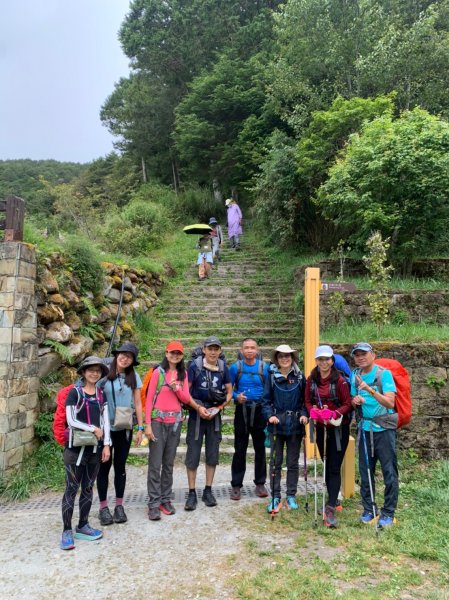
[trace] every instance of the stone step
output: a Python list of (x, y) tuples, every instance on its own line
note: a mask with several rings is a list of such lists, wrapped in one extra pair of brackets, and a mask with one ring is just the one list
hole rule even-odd
[[(246, 329), (231, 335), (222, 335), (220, 331), (215, 330), (205, 331), (201, 333), (189, 335), (180, 335), (179, 331), (174, 332), (173, 336), (158, 337), (159, 346), (165, 347), (168, 343), (174, 339), (180, 340), (186, 348), (198, 346), (204, 339), (210, 335), (219, 335), (221, 343), (231, 347), (234, 346), (238, 348), (240, 346), (241, 340), (252, 335), (250, 331)], [(283, 343), (288, 338), (290, 344), (296, 344), (299, 339), (299, 334), (295, 335), (280, 335), (275, 334), (271, 335), (255, 336), (257, 342), (259, 339), (259, 346), (262, 339), (264, 344), (274, 347)]]
[[(199, 329), (205, 327), (208, 329), (218, 329), (223, 336), (226, 333), (240, 333), (243, 323), (221, 323), (218, 325), (212, 321), (203, 321), (199, 319), (196, 323), (191, 321), (189, 325), (187, 322), (181, 323), (172, 322), (172, 324), (166, 323), (158, 326), (158, 335), (163, 336), (175, 329), (179, 332), (179, 335), (189, 336), (190, 335), (196, 335)], [(270, 334), (281, 331), (286, 332), (293, 330), (291, 324), (283, 324), (277, 323), (262, 325), (246, 322), (244, 326), (250, 329), (254, 335)]]
[(228, 325), (238, 326), (242, 323), (257, 328), (270, 327), (274, 328), (287, 326), (291, 328), (291, 317), (282, 315), (282, 319), (276, 319), (270, 318), (270, 315), (264, 315), (263, 319), (255, 317), (251, 318), (251, 315), (243, 316), (232, 314), (226, 314), (214, 313), (208, 316), (209, 318), (203, 318), (199, 315), (193, 315), (189, 318), (169, 319), (163, 319), (160, 326), (157, 327), (160, 332), (162, 327), (174, 327), (183, 330), (188, 329), (195, 320), (198, 326), (213, 328), (217, 326), (217, 318), (220, 322), (220, 329), (229, 327)]

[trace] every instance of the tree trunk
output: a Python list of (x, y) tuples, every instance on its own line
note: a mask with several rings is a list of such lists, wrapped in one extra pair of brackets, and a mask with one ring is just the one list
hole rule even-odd
[(147, 183), (147, 174), (145, 162), (144, 158), (142, 156), (141, 160), (142, 174), (143, 183)]
[(219, 182), (217, 178), (214, 178), (212, 184), (214, 197), (217, 203), (221, 204), (223, 200), (222, 193), (220, 187)]

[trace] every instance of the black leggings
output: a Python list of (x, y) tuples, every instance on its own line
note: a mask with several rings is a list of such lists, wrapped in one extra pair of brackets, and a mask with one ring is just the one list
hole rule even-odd
[(109, 460), (101, 464), (97, 479), (97, 488), (100, 502), (107, 500), (109, 474), (112, 464), (114, 464), (114, 482), (116, 498), (123, 498), (126, 484), (126, 472), (125, 468), (132, 440), (132, 431), (128, 430), (121, 430), (119, 431), (111, 431), (111, 438), (112, 442), (111, 453)]
[(82, 464), (76, 467), (76, 462), (78, 458), (78, 453), (65, 449), (64, 454), (64, 463), (66, 475), (66, 487), (62, 501), (62, 508), (63, 530), (68, 530), (72, 529), (72, 519), (76, 495), (79, 488), (81, 485), (81, 492), (79, 502), (79, 527), (83, 527), (87, 523), (92, 503), (93, 495), (93, 487), (100, 465), (101, 451), (98, 447), (95, 454), (84, 455), (82, 459)]
[[(341, 433), (341, 451), (337, 451), (335, 428), (331, 427), (327, 428), (326, 449), (326, 485), (328, 493), (328, 504), (335, 508), (341, 485), (341, 466), (343, 462), (345, 453), (349, 439), (349, 425), (341, 425), (340, 429)], [(323, 457), (324, 449), (324, 427), (316, 427), (316, 438), (320, 456)]]

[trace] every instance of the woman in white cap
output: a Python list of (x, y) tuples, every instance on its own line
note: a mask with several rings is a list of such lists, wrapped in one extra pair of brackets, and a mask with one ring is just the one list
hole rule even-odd
[(315, 354), (316, 366), (307, 379), (305, 401), (307, 409), (316, 426), (316, 441), (321, 456), (324, 461), (324, 435), (326, 435), (326, 484), (328, 495), (324, 518), (326, 526), (334, 528), (338, 525), (335, 515), (338, 496), (341, 485), (341, 467), (349, 439), (350, 414), (352, 410), (350, 393), (348, 383), (335, 366), (335, 359), (333, 349), (327, 345), (321, 345), (316, 350)]
[[(124, 523), (128, 520), (123, 507), (123, 499), (126, 483), (126, 463), (132, 441), (133, 412), (137, 418), (138, 430), (136, 436), (136, 444), (140, 445), (144, 429), (143, 424), (142, 404), (140, 394), (142, 383), (140, 378), (134, 367), (138, 365), (138, 349), (134, 344), (127, 342), (117, 349), (113, 351), (114, 357), (104, 384), (103, 391), (108, 404), (108, 409), (111, 425), (112, 455), (109, 460), (101, 465), (97, 480), (97, 487), (100, 504), (99, 518), (102, 525), (110, 525), (114, 523)], [(109, 475), (113, 462), (114, 468), (115, 505), (113, 516), (109, 510), (107, 498)], [(129, 421), (125, 422), (129, 415)]]
[(281, 497), (281, 470), (283, 462), (284, 446), (286, 448), (287, 476), (286, 480), (287, 492), (286, 502), (289, 509), (298, 509), (296, 497), (299, 474), (299, 458), (301, 443), (304, 433), (304, 427), (308, 421), (307, 412), (304, 404), (305, 378), (298, 366), (298, 352), (286, 344), (282, 344), (275, 349), (272, 354), (272, 363), (269, 368), (269, 376), (266, 381), (262, 403), (262, 414), (268, 422), (268, 429), (271, 440), (270, 475), (272, 499), (266, 510), (271, 513), (278, 512), (282, 506)]
[(237, 203), (234, 199), (230, 198), (225, 201), (227, 209), (227, 213), (228, 235), (230, 242), (230, 248), (236, 250), (240, 250), (240, 235), (242, 235), (242, 220), (243, 218), (241, 210)]
[[(74, 548), (74, 538), (89, 540), (95, 540), (102, 537), (102, 531), (91, 527), (88, 522), (93, 496), (93, 488), (100, 466), (100, 461), (108, 461), (110, 454), (110, 428), (107, 408), (105, 404), (101, 390), (96, 387), (96, 383), (109, 371), (100, 358), (91, 355), (83, 361), (77, 371), (81, 378), (80, 383), (71, 389), (67, 396), (66, 403), (66, 419), (69, 429), (69, 433), (64, 452), (64, 463), (66, 475), (66, 487), (62, 501), (63, 531), (60, 546), (62, 550), (70, 550)], [(76, 494), (81, 486), (81, 492), (79, 502), (79, 523), (73, 536), (72, 521)], [(84, 445), (75, 437), (75, 433), (86, 433), (83, 440)]]

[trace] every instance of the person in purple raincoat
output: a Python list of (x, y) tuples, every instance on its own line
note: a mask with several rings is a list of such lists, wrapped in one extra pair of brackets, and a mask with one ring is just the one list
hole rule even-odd
[(227, 208), (228, 237), (229, 237), (231, 249), (240, 250), (240, 236), (242, 233), (242, 229), (241, 225), (242, 219), (242, 213), (240, 208), (235, 200), (231, 199), (227, 199), (225, 203)]

